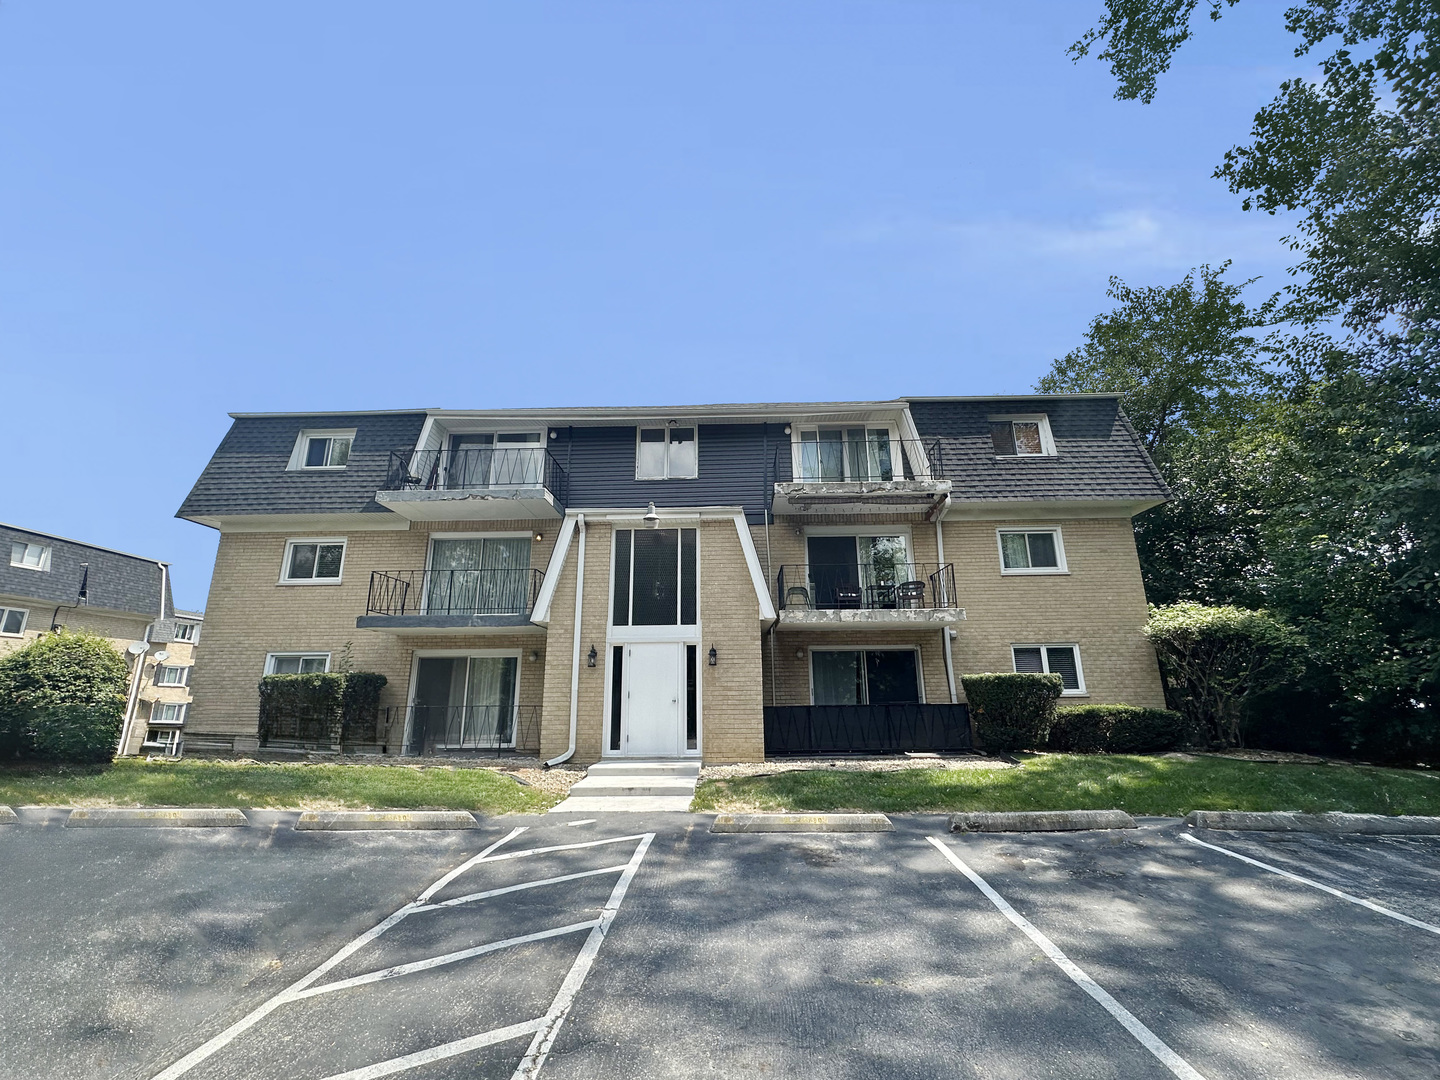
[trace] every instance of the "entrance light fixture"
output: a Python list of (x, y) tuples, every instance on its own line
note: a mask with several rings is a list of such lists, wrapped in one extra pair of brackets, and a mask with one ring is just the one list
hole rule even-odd
[(587, 658), (587, 666), (593, 668), (596, 666), (598, 653), (594, 645), (592, 644), (589, 650)]
[(712, 667), (717, 666), (717, 650), (712, 644), (708, 653), (708, 665)]
[(648, 510), (643, 519), (647, 528), (653, 529), (658, 528), (660, 518), (653, 502), (649, 503)]

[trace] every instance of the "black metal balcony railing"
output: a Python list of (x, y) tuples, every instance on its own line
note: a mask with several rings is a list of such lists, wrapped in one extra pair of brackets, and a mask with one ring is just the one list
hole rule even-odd
[(385, 490), (442, 490), (471, 491), (493, 489), (544, 488), (563, 504), (568, 495), (568, 474), (544, 445), (520, 445), (441, 450), (396, 450), (391, 452)]
[(861, 482), (866, 483), (914, 480), (927, 471), (930, 479), (944, 479), (939, 439), (925, 440), (903, 440), (868, 437), (862, 439), (833, 439), (822, 441), (803, 441), (779, 448), (776, 455), (774, 475), (777, 482), (829, 483)]
[(543, 571), (528, 569), (421, 570), (372, 571), (365, 614), (391, 616), (424, 615), (460, 616), (465, 615), (523, 615), (532, 610), (543, 582)]
[(888, 562), (883, 564), (781, 565), (776, 577), (778, 607), (783, 610), (863, 609), (867, 610), (952, 608), (958, 606), (953, 564), (939, 564)]
[(403, 738), (403, 753), (407, 755), (427, 755), (439, 753), (489, 752), (538, 753), (540, 741), (541, 706), (535, 705), (484, 705), (458, 706), (421, 704), (387, 708), (382, 722), (396, 738)]

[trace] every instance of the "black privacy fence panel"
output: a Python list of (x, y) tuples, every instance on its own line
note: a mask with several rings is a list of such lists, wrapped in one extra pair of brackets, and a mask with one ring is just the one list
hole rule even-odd
[(386, 721), (397, 737), (403, 738), (403, 753), (407, 755), (461, 754), (481, 752), (534, 754), (538, 752), (540, 741), (540, 705), (475, 705), (469, 706), (415, 705), (386, 709)]
[(765, 706), (763, 711), (766, 755), (863, 752), (874, 753), (913, 751), (964, 751), (973, 749), (968, 709), (964, 704), (914, 704)]

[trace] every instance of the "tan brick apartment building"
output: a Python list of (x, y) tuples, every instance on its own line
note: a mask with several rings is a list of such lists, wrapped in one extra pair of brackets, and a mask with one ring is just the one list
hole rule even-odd
[[(206, 616), (206, 663), (196, 674), (186, 745), (194, 751), (249, 753), (259, 745), (257, 682), (264, 674), (332, 670), (340, 659), (387, 676), (382, 719), (367, 750), (387, 753), (488, 753), (508, 749), (589, 763), (610, 756), (755, 760), (767, 753), (945, 748), (969, 745), (960, 674), (977, 671), (1044, 670), (1062, 675), (1069, 700), (1164, 705), (1155, 657), (1140, 633), (1146, 611), (1130, 519), (1168, 494), (1112, 395), (1078, 395), (640, 408), (239, 415), (178, 514), (222, 533)], [(272, 745), (317, 745), (300, 731)]]
[(119, 753), (176, 756), (182, 749), (184, 727), (189, 707), (191, 676), (203, 615), (173, 608), (167, 563), (45, 533), (0, 523), (0, 573), (0, 655), (17, 649), (54, 629), (82, 630), (107, 638), (124, 656), (131, 672)]

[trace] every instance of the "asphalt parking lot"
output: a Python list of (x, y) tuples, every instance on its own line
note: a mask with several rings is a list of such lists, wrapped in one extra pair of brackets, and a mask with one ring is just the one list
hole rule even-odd
[[(895, 833), (714, 835), (703, 815), (612, 815), (578, 824), (554, 817), (493, 819), (468, 832), (294, 833), (291, 815), (270, 814), (248, 829), (62, 829), (63, 815), (30, 813), (0, 834), (0, 1078), (263, 1078), (668, 1077), (1425, 1077), (1440, 1073), (1440, 838), (1201, 833), (1158, 819), (1119, 833), (949, 835), (944, 817), (897, 817)], [(1408, 923), (1223, 853), (1238, 854), (1405, 916)], [(1224, 852), (1186, 841), (1187, 831)]]

